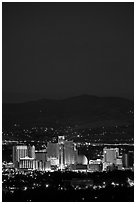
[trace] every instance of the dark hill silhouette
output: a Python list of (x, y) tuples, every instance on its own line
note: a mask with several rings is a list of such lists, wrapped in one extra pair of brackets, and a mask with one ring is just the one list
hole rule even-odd
[(83, 95), (81, 96), (73, 97), (66, 99), (59, 100), (49, 99), (44, 99), (36, 101), (28, 101), (30, 102), (12, 104), (4, 103), (2, 106), (3, 127), (7, 127), (15, 123), (19, 123), (23, 124), (27, 126), (32, 125), (51, 124), (53, 125), (57, 123), (64, 124), (71, 124), (73, 125), (77, 124), (81, 125), (96, 125), (108, 123), (112, 125), (112, 123), (120, 124), (121, 123), (133, 123), (133, 115), (128, 112), (133, 109), (133, 101), (127, 99), (115, 97), (99, 97), (87, 95)]

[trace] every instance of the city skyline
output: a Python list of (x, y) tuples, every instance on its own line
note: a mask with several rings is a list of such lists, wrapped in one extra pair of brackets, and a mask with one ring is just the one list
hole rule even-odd
[[(19, 145), (13, 146), (12, 155), (12, 162), (9, 162), (9, 166), (14, 166), (15, 170), (24, 171), (34, 171), (34, 170), (46, 172), (51, 171), (57, 171), (59, 170), (63, 172), (66, 171), (96, 172), (100, 172), (112, 170), (116, 169), (121, 170), (129, 169), (133, 170), (134, 166), (134, 151), (125, 151), (118, 147), (103, 147), (103, 153), (96, 155), (94, 160), (89, 160), (86, 155), (82, 154), (78, 152), (77, 143), (67, 140), (63, 135), (57, 137), (57, 143), (47, 142), (46, 148), (38, 150), (36, 150), (34, 145)], [(88, 143), (88, 146), (92, 145)]]

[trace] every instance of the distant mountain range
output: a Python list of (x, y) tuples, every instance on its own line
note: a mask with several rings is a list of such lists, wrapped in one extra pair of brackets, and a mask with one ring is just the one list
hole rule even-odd
[(88, 95), (79, 96), (61, 100), (49, 99), (44, 99), (36, 101), (32, 101), (21, 103), (15, 103), (9, 104), (7, 103), (3, 103), (2, 108), (2, 124), (4, 128), (11, 126), (15, 123), (25, 125), (23, 126), (46, 125), (77, 125), (82, 128), (83, 127), (88, 127), (101, 126), (103, 125), (108, 126), (115, 125), (128, 124), (133, 123), (133, 113), (134, 105), (133, 101), (127, 99), (115, 97), (99, 97)]

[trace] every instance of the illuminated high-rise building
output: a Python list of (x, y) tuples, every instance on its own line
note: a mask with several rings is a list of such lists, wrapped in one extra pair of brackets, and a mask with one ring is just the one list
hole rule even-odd
[(15, 167), (18, 167), (18, 163), (20, 159), (20, 158), (24, 158), (24, 157), (28, 156), (28, 150), (26, 145), (20, 145), (16, 146), (13, 146), (13, 165), (14, 163)]
[(119, 148), (104, 148), (103, 151), (103, 169), (104, 171), (110, 169), (114, 169), (118, 161), (117, 160), (119, 157)]
[(35, 146), (18, 145), (17, 146), (13, 146), (13, 162), (15, 167), (18, 167), (20, 159), (23, 158), (29, 157), (35, 159)]
[(127, 153), (123, 153), (122, 158), (123, 167), (126, 168), (130, 167), (129, 166), (128, 161), (128, 154)]
[(59, 151), (59, 165), (60, 169), (62, 169), (67, 166), (69, 166), (73, 164), (76, 164), (77, 163), (78, 151), (77, 151), (75, 143), (72, 141), (66, 141), (64, 136), (60, 136), (58, 137)]
[(65, 141), (64, 146), (64, 162), (66, 166), (73, 164), (75, 164), (77, 160), (77, 154), (76, 156), (77, 152), (77, 149), (76, 151), (75, 144), (72, 142), (74, 141)]
[(50, 163), (53, 167), (55, 165), (59, 166), (59, 144), (57, 143), (50, 143), (50, 141), (47, 145), (47, 161), (50, 161)]
[(68, 167), (73, 164), (76, 164), (77, 162), (78, 155), (78, 151), (77, 151), (75, 143), (72, 142), (74, 141), (66, 141), (64, 136), (58, 136), (58, 143), (48, 143), (47, 146), (47, 161), (50, 161), (51, 166), (56, 166), (62, 170), (63, 169), (66, 167)]
[(64, 158), (65, 160), (64, 155), (64, 147), (65, 137), (63, 136), (58, 136), (58, 140), (59, 150), (59, 166), (61, 170), (63, 169), (65, 164), (65, 161)]
[(109, 163), (116, 164), (116, 160), (119, 156), (119, 148), (104, 148), (103, 151), (103, 157), (104, 155), (103, 161)]
[(126, 168), (128, 168), (133, 167), (134, 161), (134, 152), (132, 151), (128, 151), (127, 153), (123, 153), (122, 158), (123, 167)]
[(58, 143), (50, 143), (50, 141), (47, 145), (47, 161), (48, 159), (48, 158), (53, 157), (54, 157), (58, 158), (59, 156), (59, 147)]

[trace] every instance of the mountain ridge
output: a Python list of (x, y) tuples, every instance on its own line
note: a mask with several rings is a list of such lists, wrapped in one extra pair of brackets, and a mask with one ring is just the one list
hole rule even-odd
[(59, 123), (66, 124), (77, 124), (92, 123), (96, 121), (97, 123), (101, 122), (105, 120), (117, 121), (119, 120), (123, 122), (129, 123), (133, 121), (133, 115), (129, 114), (129, 110), (133, 112), (134, 104), (132, 100), (127, 99), (120, 97), (100, 97), (89, 95), (82, 95), (78, 96), (65, 99), (41, 99), (39, 100), (20, 103), (2, 103), (2, 115), (4, 128), (6, 125), (6, 123), (11, 124), (18, 122), (22, 122), (26, 124), (37, 124), (37, 125), (50, 123), (51, 124)]

